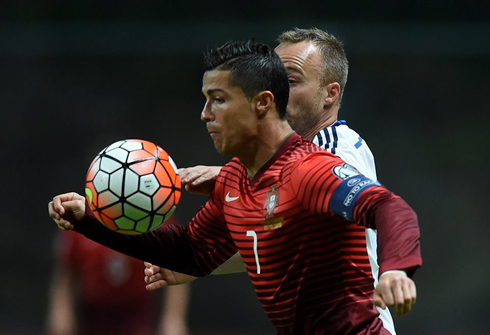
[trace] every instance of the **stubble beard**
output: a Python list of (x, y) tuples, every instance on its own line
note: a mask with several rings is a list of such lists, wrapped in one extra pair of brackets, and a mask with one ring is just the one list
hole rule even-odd
[(311, 103), (306, 103), (299, 105), (296, 109), (297, 113), (293, 114), (295, 117), (288, 120), (291, 126), (299, 135), (304, 136), (308, 134), (315, 126), (320, 120), (323, 110), (323, 106), (321, 96), (321, 89), (318, 89), (313, 98)]

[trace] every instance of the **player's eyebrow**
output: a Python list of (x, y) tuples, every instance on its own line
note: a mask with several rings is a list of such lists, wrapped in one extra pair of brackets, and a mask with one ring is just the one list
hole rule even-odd
[(204, 92), (203, 90), (203, 93), (207, 96), (217, 93), (224, 93), (226, 92), (222, 89), (217, 88), (215, 89), (210, 89)]
[(294, 72), (302, 75), (306, 75), (305, 74), (302, 68), (298, 66), (292, 65), (288, 65), (284, 68), (288, 71)]
[(224, 93), (224, 90), (222, 89), (217, 88), (219, 89), (210, 89), (206, 92), (209, 94), (213, 94), (218, 92), (220, 93)]

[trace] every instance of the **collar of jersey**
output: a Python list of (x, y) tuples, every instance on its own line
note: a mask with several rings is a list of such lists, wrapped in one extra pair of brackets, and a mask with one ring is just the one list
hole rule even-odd
[(339, 120), (337, 121), (330, 126), (332, 127), (336, 127), (342, 125), (347, 125), (347, 122), (344, 120)]
[(294, 141), (300, 138), (298, 134), (293, 131), (287, 135), (275, 151), (264, 163), (258, 170), (254, 175), (247, 175), (251, 180), (252, 187), (256, 183), (268, 168), (281, 156)]

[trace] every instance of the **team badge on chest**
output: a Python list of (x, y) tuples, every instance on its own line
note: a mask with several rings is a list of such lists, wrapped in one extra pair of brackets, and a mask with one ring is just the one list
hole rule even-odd
[(266, 201), (264, 206), (265, 210), (265, 216), (266, 218), (270, 218), (274, 216), (274, 211), (279, 201), (279, 191), (275, 189), (273, 184), (270, 191), (266, 193)]
[(275, 210), (279, 203), (279, 191), (273, 187), (276, 185), (272, 185), (270, 191), (266, 193), (266, 198), (264, 206), (264, 210), (265, 220), (260, 223), (264, 225), (264, 229), (267, 230), (276, 229), (282, 227), (282, 222), (284, 221), (283, 217), (274, 217)]

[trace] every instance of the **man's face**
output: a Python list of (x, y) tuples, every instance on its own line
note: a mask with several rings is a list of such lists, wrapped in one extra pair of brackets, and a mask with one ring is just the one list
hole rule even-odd
[(216, 70), (204, 72), (202, 91), (206, 98), (206, 102), (201, 115), (201, 119), (205, 122), (216, 149), (220, 154), (238, 156), (249, 146), (257, 132), (257, 119), (252, 108), (252, 103), (248, 100), (240, 87), (230, 85), (230, 71)]
[(292, 128), (299, 134), (304, 136), (310, 130), (318, 123), (322, 114), (324, 106), (324, 91), (320, 81), (321, 75), (321, 54), (317, 47), (311, 41), (303, 41), (303, 42), (292, 44), (287, 43), (278, 45), (275, 50), (284, 64), (288, 75), (290, 86), (290, 92), (289, 101), (287, 109), (287, 119)]

